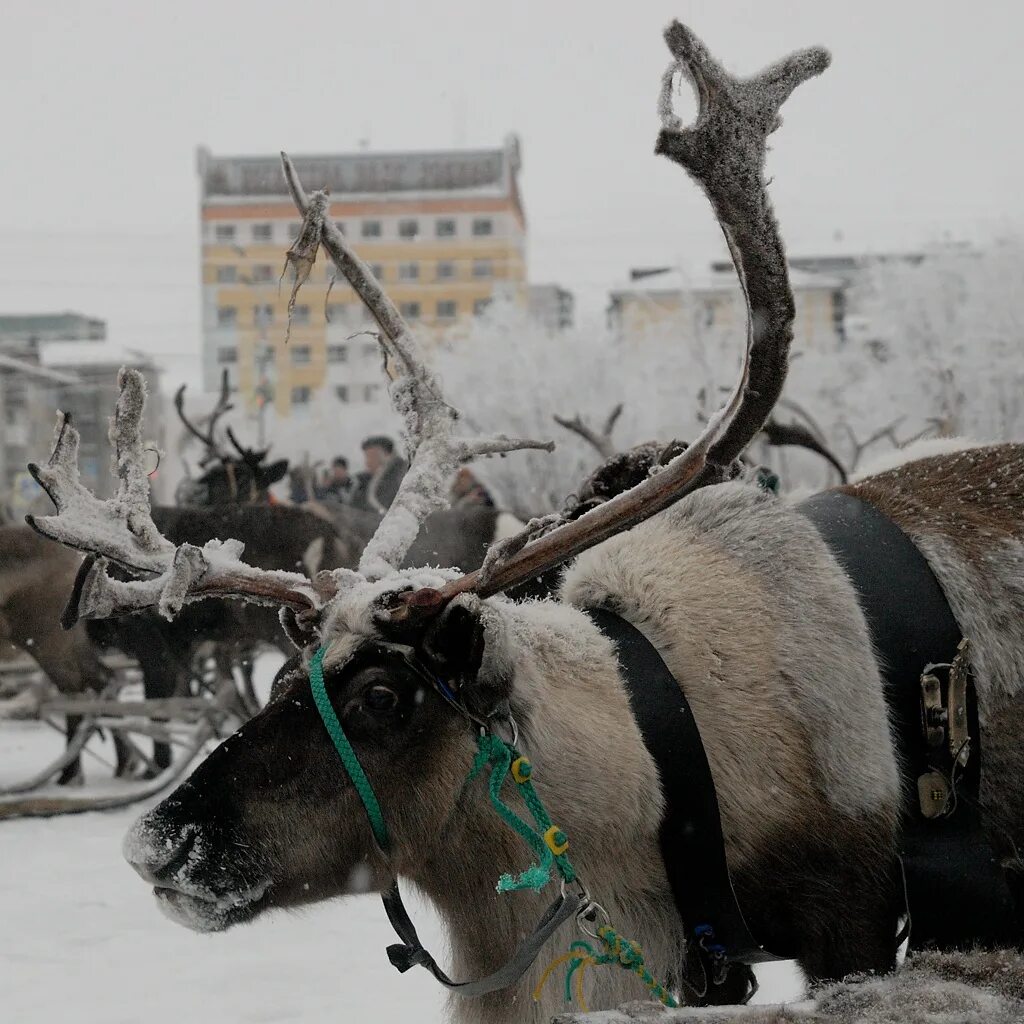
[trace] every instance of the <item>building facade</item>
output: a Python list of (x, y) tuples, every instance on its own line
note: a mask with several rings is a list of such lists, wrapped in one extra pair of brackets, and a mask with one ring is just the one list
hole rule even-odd
[(531, 318), (552, 332), (572, 328), (574, 319), (574, 297), (572, 293), (556, 284), (528, 285), (528, 307)]
[[(629, 284), (611, 291), (608, 312), (609, 326), (622, 337), (641, 338), (647, 331), (676, 323), (692, 332), (704, 332), (710, 336), (727, 333), (730, 337), (744, 330), (746, 321), (745, 303), (733, 269), (713, 269), (706, 278), (689, 280), (676, 268), (664, 267), (631, 270)], [(844, 337), (846, 310), (846, 286), (841, 278), (791, 268), (790, 280), (795, 302), (794, 344), (799, 348), (829, 348), (841, 343)]]
[[(232, 384), (251, 408), (271, 401), (281, 416), (309, 403), (316, 390), (330, 386), (339, 402), (375, 402), (382, 387), (378, 349), (374, 338), (351, 336), (374, 325), (353, 292), (321, 255), (298, 297), (286, 345), (288, 281), (280, 282), (286, 251), (297, 234), (301, 222), (286, 190), (278, 157), (215, 157), (203, 148), (197, 153), (201, 193), (202, 299), (205, 387), (214, 391), (226, 366)], [(503, 149), (292, 157), (305, 187), (330, 190), (330, 214), (410, 322), (429, 337), (481, 312), (498, 291), (526, 303), (526, 225), (518, 182), (520, 163), (518, 141), (511, 136)]]

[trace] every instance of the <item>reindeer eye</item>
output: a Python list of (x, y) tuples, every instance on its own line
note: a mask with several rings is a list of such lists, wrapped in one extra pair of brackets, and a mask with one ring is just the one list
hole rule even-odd
[(364, 695), (365, 706), (372, 711), (385, 712), (394, 710), (398, 704), (398, 695), (388, 687), (377, 685), (368, 689)]

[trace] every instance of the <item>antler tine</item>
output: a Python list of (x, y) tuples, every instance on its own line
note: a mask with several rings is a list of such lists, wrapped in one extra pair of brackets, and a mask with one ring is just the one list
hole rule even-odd
[(204, 465), (212, 458), (224, 459), (224, 454), (216, 443), (215, 434), (215, 426), (218, 419), (232, 409), (233, 405), (229, 401), (229, 384), (228, 373), (225, 368), (222, 375), (221, 391), (216, 404), (210, 414), (206, 434), (199, 430), (186, 416), (184, 410), (184, 395), (187, 387), (184, 383), (175, 391), (174, 403), (176, 411), (185, 428), (202, 443), (207, 452), (200, 461), (200, 465)]
[(597, 450), (603, 459), (608, 459), (616, 454), (616, 448), (612, 442), (611, 437), (615, 424), (622, 412), (624, 406), (620, 402), (608, 416), (600, 433), (585, 423), (578, 414), (571, 420), (558, 415), (553, 416), (554, 421), (559, 425), (580, 437)]
[[(398, 618), (417, 614), (420, 607), (434, 612), (458, 593), (473, 591), (483, 598), (532, 578), (662, 510), (698, 486), (725, 478), (729, 467), (762, 426), (783, 385), (795, 311), (782, 244), (765, 190), (763, 168), (767, 136), (779, 125), (779, 107), (797, 85), (824, 70), (830, 60), (826, 50), (803, 50), (750, 79), (740, 80), (728, 74), (689, 29), (675, 21), (664, 34), (675, 61), (663, 78), (659, 107), (663, 125), (655, 150), (680, 163), (702, 188), (712, 204), (733, 257), (748, 309), (747, 347), (740, 379), (725, 407), (713, 416), (695, 441), (648, 479), (523, 547), (483, 579), (475, 572), (446, 585), (433, 600), (400, 598), (391, 613)], [(694, 126), (682, 130), (670, 106), (674, 71), (682, 70), (694, 86), (700, 106)]]
[[(153, 606), (170, 619), (185, 602), (213, 596), (230, 596), (263, 603), (281, 604), (304, 612), (317, 607), (319, 599), (308, 580), (299, 574), (261, 570), (241, 562), (242, 545), (236, 540), (212, 541), (201, 548), (186, 544), (177, 547), (161, 535), (152, 518), (141, 428), (146, 391), (144, 379), (137, 371), (121, 369), (118, 380), (120, 390), (109, 434), (115, 453), (115, 470), (120, 483), (115, 497), (101, 501), (80, 482), (78, 463), (79, 436), (69, 417), (59, 413), (53, 453), (44, 468), (31, 463), (28, 470), (55, 503), (56, 516), (26, 516), (27, 523), (44, 536), (89, 555), (73, 595), (76, 605), (67, 619), (103, 617)], [(142, 579), (123, 581), (110, 578), (105, 571), (110, 560)]]
[(282, 152), (283, 169), (291, 195), (304, 219), (302, 231), (287, 255), (296, 272), (292, 300), (307, 275), (321, 243), (335, 265), (370, 311), (380, 328), (378, 339), (384, 352), (391, 401), (403, 424), (403, 437), (411, 464), (391, 505), (360, 559), (359, 572), (368, 579), (379, 579), (397, 568), (429, 513), (449, 506), (448, 480), (462, 462), (475, 456), (501, 454), (526, 448), (552, 450), (554, 443), (505, 437), (475, 438), (455, 436), (459, 412), (445, 400), (439, 381), (425, 363), (406, 321), (330, 218), (327, 191), (320, 190), (307, 197), (291, 160)]
[(836, 470), (843, 485), (847, 482), (848, 472), (837, 456), (816, 438), (809, 429), (797, 423), (783, 424), (770, 417), (761, 429), (769, 445), (775, 447), (788, 446), (801, 447), (820, 455)]

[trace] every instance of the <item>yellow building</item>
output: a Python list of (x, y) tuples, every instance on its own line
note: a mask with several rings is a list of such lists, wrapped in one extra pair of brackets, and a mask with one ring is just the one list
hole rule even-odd
[[(636, 269), (631, 272), (629, 284), (611, 291), (608, 312), (610, 326), (623, 338), (641, 338), (649, 330), (676, 324), (690, 332), (705, 331), (710, 337), (723, 332), (732, 335), (745, 329), (746, 315), (743, 297), (734, 271), (716, 265), (711, 274), (700, 280), (690, 280), (675, 268)], [(790, 280), (795, 302), (794, 344), (797, 349), (836, 347), (843, 339), (843, 326), (846, 309), (845, 283), (841, 278), (790, 268)]]
[[(300, 220), (286, 191), (278, 157), (217, 157), (200, 148), (202, 279), (205, 386), (215, 390), (223, 368), (249, 404), (272, 400), (281, 415), (309, 402), (319, 388), (331, 387), (341, 402), (372, 402), (383, 387), (376, 341), (352, 335), (373, 325), (353, 292), (321, 257), (299, 295), (286, 345), (288, 283), (280, 281), (285, 252), (298, 232)], [(409, 320), (429, 334), (479, 314), (497, 293), (526, 303), (526, 223), (518, 184), (519, 142), (511, 135), (502, 149), (291, 157), (306, 188), (328, 188), (332, 199), (330, 214)]]

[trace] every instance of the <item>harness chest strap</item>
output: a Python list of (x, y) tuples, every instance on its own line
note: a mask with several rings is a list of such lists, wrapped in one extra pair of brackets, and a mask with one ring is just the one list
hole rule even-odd
[(597, 627), (614, 643), (629, 702), (642, 738), (658, 769), (665, 810), (659, 833), (662, 859), (678, 913), (688, 930), (687, 939), (692, 954), (699, 958), (710, 984), (720, 983), (729, 964), (748, 971), (751, 993), (756, 986), (749, 965), (782, 959), (764, 949), (752, 935), (739, 906), (729, 872), (715, 787), (697, 725), (683, 690), (649, 640), (634, 625), (605, 608), (586, 611)]
[[(979, 805), (983, 748), (974, 683), (968, 675), (966, 701), (969, 754), (965, 771), (948, 756), (943, 765), (928, 744), (922, 722), (922, 675), (928, 666), (954, 663), (963, 635), (931, 566), (911, 538), (870, 502), (843, 490), (826, 490), (795, 507), (810, 520), (853, 585), (874, 645), (900, 768), (903, 803), (901, 847), (913, 948), (932, 945), (945, 949), (965, 949), (975, 945), (994, 947), (1010, 944), (1017, 933), (1014, 899), (981, 821)], [(918, 788), (919, 776), (936, 768), (953, 783), (950, 810), (932, 818), (922, 816)]]

